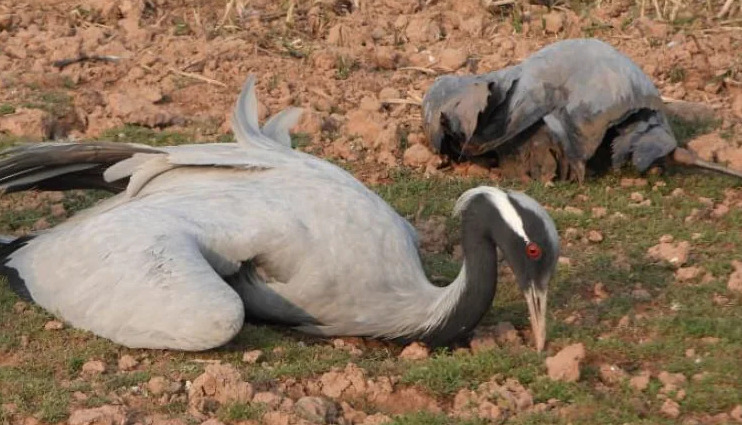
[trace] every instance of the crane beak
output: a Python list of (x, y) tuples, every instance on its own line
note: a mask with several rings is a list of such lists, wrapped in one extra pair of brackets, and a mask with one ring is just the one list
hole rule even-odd
[(537, 351), (541, 352), (544, 348), (546, 340), (546, 319), (547, 297), (547, 291), (536, 289), (535, 285), (530, 285), (525, 294), (530, 316), (530, 321)]

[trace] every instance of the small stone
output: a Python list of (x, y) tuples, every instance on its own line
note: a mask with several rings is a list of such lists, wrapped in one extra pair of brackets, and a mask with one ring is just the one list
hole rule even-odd
[(604, 207), (595, 207), (593, 208), (592, 209), (592, 217), (595, 218), (601, 218), (606, 216), (607, 214), (607, 209)]
[(380, 101), (374, 97), (370, 96), (366, 96), (361, 99), (359, 106), (359, 109), (365, 111), (371, 112), (375, 112), (379, 111), (382, 105)]
[(681, 267), (675, 272), (675, 276), (676, 280), (681, 281), (685, 281), (692, 280), (698, 277), (702, 271), (702, 269), (694, 266), (688, 267)]
[[(733, 408), (729, 415), (730, 415), (731, 418), (739, 423), (742, 423), (742, 404), (740, 404)], [(741, 116), (742, 118), (742, 113)]]
[(691, 358), (695, 357), (696, 353), (695, 349), (691, 348), (687, 349), (686, 348), (685, 355), (687, 358)]
[(546, 362), (547, 369), (550, 379), (568, 382), (576, 382), (580, 376), (579, 363), (585, 356), (585, 351), (583, 343), (578, 343), (566, 347), (561, 350), (553, 357), (547, 357)]
[(670, 418), (675, 418), (679, 417), (680, 413), (680, 409), (678, 403), (668, 398), (665, 401), (660, 410), (662, 414)]
[(379, 100), (398, 99), (401, 97), (400, 91), (394, 88), (390, 87), (385, 87), (379, 92), (378, 96)]
[(686, 381), (686, 377), (681, 373), (670, 373), (666, 371), (659, 372), (658, 379), (665, 385), (671, 385), (678, 386), (684, 384)]
[(264, 360), (265, 356), (262, 350), (252, 350), (244, 353), (242, 359), (243, 362), (250, 364), (255, 364)]
[(38, 109), (18, 108), (15, 113), (4, 115), (0, 115), (0, 133), (6, 132), (16, 136), (25, 136), (30, 138), (43, 140), (49, 138), (51, 135), (54, 121), (52, 117), (48, 112)]
[(119, 370), (124, 371), (129, 371), (135, 369), (139, 363), (133, 356), (127, 354), (119, 358), (118, 365)]
[(640, 288), (632, 290), (631, 294), (632, 298), (633, 298), (639, 301), (647, 301), (651, 299), (652, 298), (650, 292), (644, 289)]
[(561, 13), (557, 12), (551, 12), (542, 16), (543, 23), (543, 27), (546, 32), (554, 34), (558, 33), (562, 30), (564, 23), (564, 17)]
[(648, 258), (655, 261), (663, 261), (667, 262), (674, 267), (678, 268), (685, 264), (688, 260), (690, 251), (690, 244), (687, 240), (675, 243), (667, 243), (663, 242), (648, 249), (647, 254)]
[(626, 372), (616, 365), (604, 364), (599, 369), (601, 379), (604, 383), (609, 384), (619, 384), (627, 378)]
[(620, 181), (620, 185), (622, 188), (635, 187), (644, 187), (648, 185), (648, 181), (646, 179), (640, 178), (622, 178)]
[(734, 272), (730, 274), (729, 279), (727, 285), (728, 289), (733, 292), (742, 293), (742, 261), (732, 260), (731, 264), (734, 268)]
[(478, 406), (477, 412), (480, 419), (485, 419), (491, 421), (496, 421), (501, 417), (502, 413), (500, 408), (496, 405), (490, 402), (485, 400)]
[(522, 342), (517, 330), (515, 328), (510, 322), (499, 322), (495, 327), (494, 331), (496, 340), (500, 345), (518, 345)]
[(106, 366), (104, 362), (97, 360), (92, 360), (94, 361), (89, 361), (83, 364), (82, 369), (82, 374), (87, 375), (98, 375), (104, 373), (106, 369)]
[(426, 164), (432, 160), (435, 156), (427, 147), (421, 144), (414, 144), (405, 150), (403, 157), (403, 162), (406, 166), (415, 167), (421, 166)]
[(413, 342), (413, 343), (405, 347), (400, 354), (398, 358), (409, 360), (420, 360), (427, 359), (430, 353), (429, 348), (422, 344), (417, 342)]
[(650, 380), (650, 372), (646, 371), (642, 371), (637, 375), (631, 378), (628, 384), (633, 388), (639, 391), (643, 391), (648, 387)]
[(685, 195), (685, 193), (683, 189), (681, 188), (676, 188), (671, 192), (671, 196), (673, 197), (677, 197)]
[(104, 405), (96, 408), (76, 410), (71, 413), (68, 422), (69, 425), (121, 425), (129, 422), (129, 414), (123, 406)]
[(731, 209), (727, 206), (723, 204), (719, 204), (712, 210), (711, 215), (711, 217), (716, 218), (720, 218), (728, 214), (730, 210)]
[(280, 405), (282, 401), (282, 397), (274, 392), (268, 391), (264, 391), (255, 393), (252, 400), (253, 403), (260, 403), (267, 406), (271, 409), (276, 409)]
[(331, 400), (321, 397), (313, 397), (307, 396), (299, 399), (295, 405), (295, 409), (298, 415), (303, 418), (316, 423), (328, 424), (335, 423), (340, 415), (337, 405)]
[(45, 323), (44, 328), (46, 330), (60, 330), (64, 328), (64, 324), (61, 322), (56, 320), (52, 320)]
[(618, 322), (617, 325), (619, 328), (625, 328), (629, 327), (631, 321), (629, 316), (627, 315), (625, 315), (621, 317)]
[(602, 233), (596, 230), (590, 230), (588, 233), (588, 240), (593, 243), (598, 243), (603, 241), (603, 237)]
[(179, 389), (180, 385), (176, 383), (170, 381), (164, 377), (160, 376), (155, 376), (150, 379), (147, 384), (147, 388), (150, 393), (156, 396), (159, 396), (163, 394), (176, 393)]
[(469, 344), (472, 352), (477, 353), (490, 350), (497, 348), (497, 345), (495, 337), (492, 332), (485, 330), (480, 327), (480, 328), (475, 329), (474, 334)]
[(641, 193), (637, 192), (632, 192), (630, 196), (630, 199), (634, 202), (639, 203), (643, 201), (644, 201), (644, 197)]
[(455, 71), (464, 66), (467, 62), (468, 56), (463, 50), (459, 49), (445, 49), (439, 53), (439, 66)]
[(659, 240), (660, 243), (672, 243), (674, 240), (674, 236), (669, 234), (665, 234), (660, 237)]

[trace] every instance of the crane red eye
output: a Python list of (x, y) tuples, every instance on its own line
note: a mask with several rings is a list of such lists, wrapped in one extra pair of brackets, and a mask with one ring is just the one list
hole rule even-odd
[(542, 251), (539, 245), (533, 242), (529, 242), (526, 246), (526, 254), (530, 259), (535, 260), (539, 259), (542, 255)]

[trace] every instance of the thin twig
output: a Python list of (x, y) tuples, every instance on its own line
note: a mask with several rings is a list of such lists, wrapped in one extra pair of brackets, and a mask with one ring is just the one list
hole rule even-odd
[(219, 23), (216, 28), (216, 30), (218, 30), (222, 28), (226, 23), (227, 19), (229, 18), (229, 14), (230, 14), (235, 5), (235, 0), (228, 0), (226, 7), (225, 5), (225, 10), (221, 19)]
[(187, 72), (181, 71), (171, 67), (167, 69), (173, 73), (185, 77), (202, 81), (206, 83), (220, 86), (225, 88), (228, 86), (224, 83), (198, 74)]
[(517, 2), (517, 0), (498, 0), (490, 3), (486, 5), (486, 8), (495, 8), (513, 4)]
[(403, 104), (408, 105), (421, 106), (421, 102), (416, 100), (410, 99), (385, 99), (380, 101), (382, 102), (380, 103), (387, 104)]
[(429, 75), (436, 75), (439, 73), (438, 72), (432, 69), (423, 67), (411, 66), (407, 66), (409, 67), (402, 67), (398, 68), (398, 70), (405, 71), (409, 70), (416, 71)]
[(662, 14), (662, 12), (659, 5), (658, 0), (653, 0), (654, 7), (658, 18), (660, 20), (664, 20), (664, 18)]
[(641, 18), (644, 18), (645, 14), (646, 2), (646, 0), (641, 0), (640, 15)]
[(89, 56), (84, 54), (74, 58), (65, 59), (54, 61), (52, 65), (60, 69), (60, 70), (72, 64), (81, 62), (86, 61), (95, 61), (114, 62), (118, 61), (122, 58), (117, 56), (103, 55), (97, 55)]
[(719, 19), (725, 16), (729, 11), (733, 3), (733, 0), (726, 0), (726, 1), (717, 15), (716, 18)]

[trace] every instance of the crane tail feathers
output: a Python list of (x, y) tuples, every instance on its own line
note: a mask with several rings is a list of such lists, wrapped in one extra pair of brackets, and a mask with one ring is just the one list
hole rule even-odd
[(304, 111), (300, 108), (293, 107), (289, 107), (272, 116), (265, 124), (262, 129), (262, 133), (267, 137), (272, 139), (286, 147), (291, 148), (291, 144), (290, 129), (296, 125), (300, 119)]
[(302, 111), (298, 108), (289, 108), (274, 115), (261, 130), (259, 123), (255, 78), (254, 74), (250, 74), (237, 100), (232, 114), (231, 123), (233, 133), (237, 143), (248, 148), (275, 149), (281, 147), (291, 149), (289, 129), (297, 123)]

